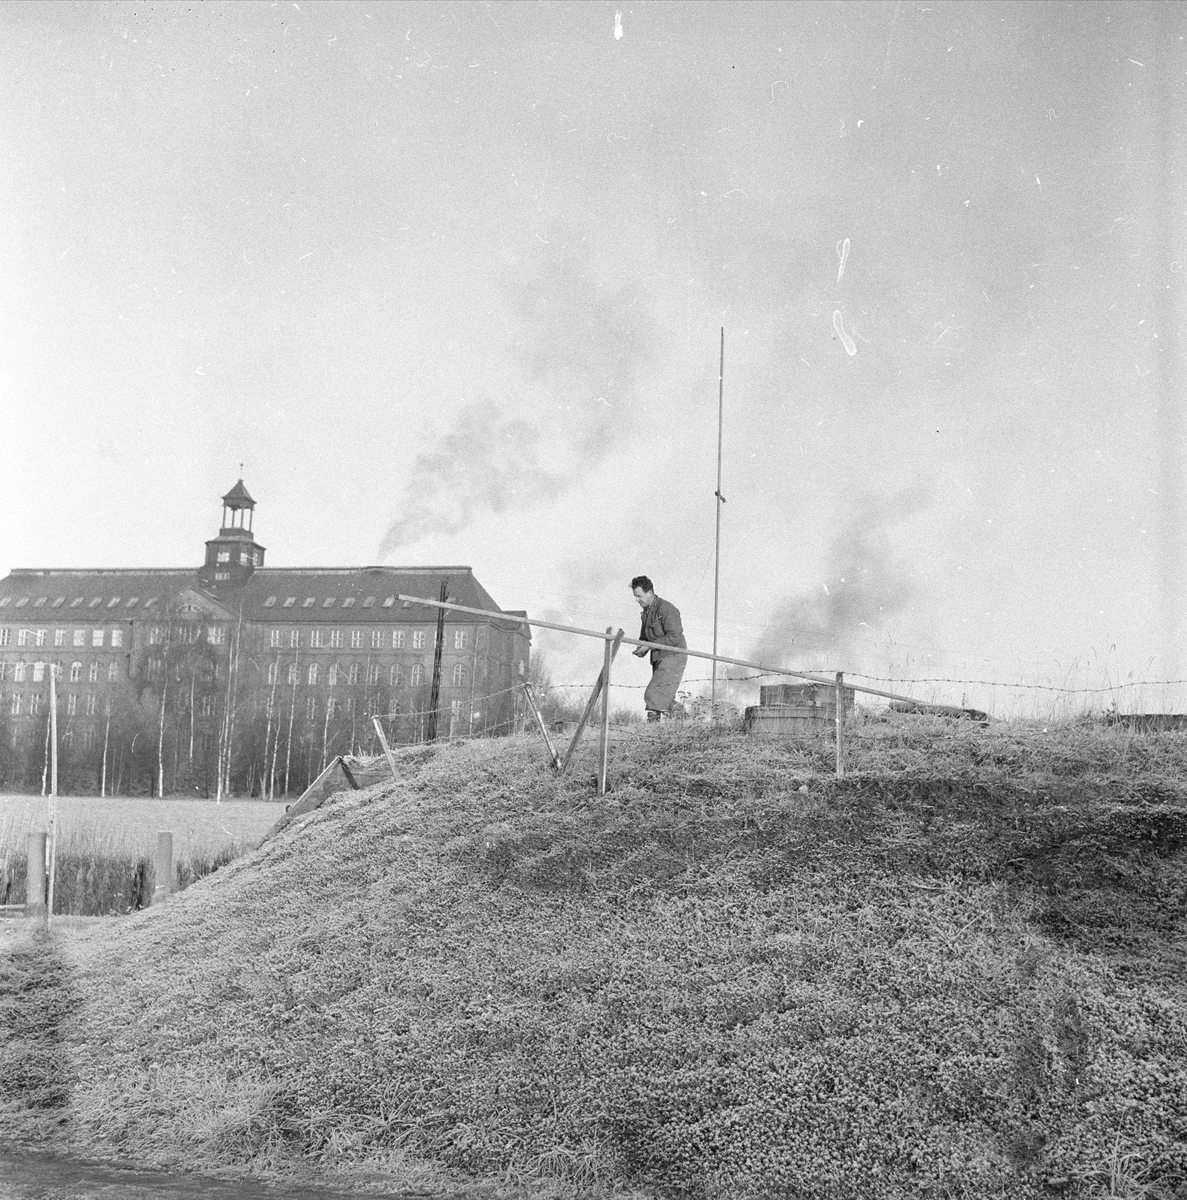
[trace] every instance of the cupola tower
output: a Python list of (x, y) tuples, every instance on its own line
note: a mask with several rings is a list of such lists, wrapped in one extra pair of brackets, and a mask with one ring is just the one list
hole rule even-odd
[(240, 477), (233, 488), (222, 497), (223, 515), (218, 537), (206, 542), (206, 559), (201, 573), (202, 581), (209, 585), (235, 585), (245, 583), (256, 567), (264, 564), (265, 549), (255, 541), (252, 527), (255, 503)]

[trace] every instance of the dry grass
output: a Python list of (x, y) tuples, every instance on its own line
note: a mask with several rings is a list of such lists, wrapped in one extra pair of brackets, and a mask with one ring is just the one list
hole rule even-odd
[[(82, 1152), (117, 1153), (151, 1164), (327, 1178), (361, 1187), (447, 1190), (462, 1183), (556, 1195), (641, 1194), (721, 1198), (1168, 1195), (1187, 1177), (1184, 985), (1184, 737), (1064, 727), (980, 727), (866, 720), (854, 734), (849, 776), (837, 781), (827, 743), (799, 745), (675, 725), (617, 733), (611, 796), (592, 795), (592, 744), (569, 779), (556, 779), (532, 739), (455, 745), (408, 765), (402, 783), (343, 795), (162, 908), (22, 948), (0, 970), (0, 1003), (22, 1033), (1, 1045), (0, 1102), (8, 1126)], [(35, 1021), (30, 996), (56, 997)]]

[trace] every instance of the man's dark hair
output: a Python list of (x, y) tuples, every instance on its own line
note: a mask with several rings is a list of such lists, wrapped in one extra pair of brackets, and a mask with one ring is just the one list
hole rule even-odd
[(654, 587), (651, 580), (645, 575), (640, 575), (635, 577), (631, 581), (631, 589), (640, 588), (647, 593), (654, 593)]

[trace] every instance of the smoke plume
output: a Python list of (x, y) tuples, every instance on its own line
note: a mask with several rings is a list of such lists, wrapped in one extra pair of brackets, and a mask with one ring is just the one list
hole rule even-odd
[(548, 249), (549, 256), (511, 292), (510, 300), (524, 334), (516, 352), (526, 391), (516, 407), (531, 407), (531, 420), (490, 399), (465, 406), (439, 444), (417, 456), (394, 522), (382, 540), (381, 556), (427, 535), (457, 533), (479, 517), (554, 499), (579, 482), (629, 436), (636, 418), (639, 377), (653, 339), (641, 300), (632, 288), (610, 289), (597, 282), (586, 260), (569, 251)]
[[(913, 570), (898, 554), (893, 543), (894, 526), (921, 510), (927, 498), (920, 489), (910, 489), (890, 498), (867, 496), (858, 502), (855, 517), (831, 540), (824, 578), (815, 586), (779, 603), (772, 612), (767, 626), (751, 653), (751, 659), (773, 665), (841, 668), (853, 657), (855, 640), (908, 607), (918, 588)], [(827, 654), (827, 662), (818, 661)]]

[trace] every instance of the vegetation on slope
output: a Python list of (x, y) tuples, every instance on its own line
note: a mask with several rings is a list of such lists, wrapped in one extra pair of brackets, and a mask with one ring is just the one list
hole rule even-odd
[(402, 782), (342, 796), (168, 904), (67, 944), (29, 943), (0, 966), (0, 997), (9, 1034), (0, 1047), (0, 1107), (11, 1126), (71, 1148), (181, 1166), (332, 1174), (376, 1187), (446, 1188), (465, 1180), (524, 1184), (546, 1191), (709, 1197), (1173, 1196), (1187, 1178), (1187, 1011), (1183, 986), (1187, 739), (1088, 730), (984, 729), (907, 722), (863, 725), (846, 778), (834, 778), (830, 750), (672, 726), (624, 733), (613, 748), (615, 791), (599, 800), (583, 775), (557, 780), (530, 739), (448, 746), (416, 763)]

